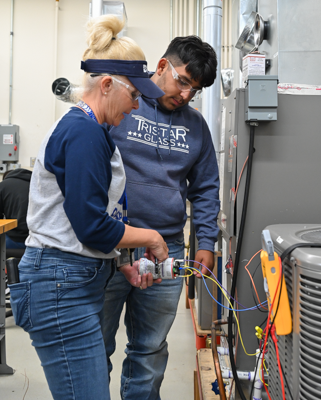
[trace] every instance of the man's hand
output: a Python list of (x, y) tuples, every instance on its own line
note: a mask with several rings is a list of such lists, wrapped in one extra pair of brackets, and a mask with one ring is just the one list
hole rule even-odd
[[(212, 271), (214, 266), (214, 253), (210, 251), (206, 250), (198, 250), (195, 257), (195, 261), (197, 261), (201, 263), (207, 267), (210, 271)], [(198, 269), (201, 270), (202, 274), (205, 275), (210, 275), (210, 273), (207, 269), (200, 265), (196, 263), (194, 263), (193, 267)], [(199, 278), (201, 278), (201, 274), (197, 271), (193, 270), (194, 275)]]
[(140, 275), (138, 272), (138, 268), (139, 262), (135, 261), (132, 267), (130, 264), (122, 266), (119, 270), (123, 273), (125, 277), (132, 286), (136, 287), (140, 287), (141, 289), (145, 289), (148, 287), (153, 285), (153, 283), (160, 283), (162, 279), (153, 280), (153, 277), (151, 273)]

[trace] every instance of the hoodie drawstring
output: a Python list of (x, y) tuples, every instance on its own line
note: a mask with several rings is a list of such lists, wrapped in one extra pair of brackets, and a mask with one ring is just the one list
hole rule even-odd
[(156, 118), (155, 116), (156, 121), (157, 133), (157, 146), (156, 151), (159, 156), (162, 161), (163, 159), (160, 153), (159, 146), (159, 140), (158, 136), (159, 134), (158, 121), (157, 104), (155, 104), (155, 110)]
[[(156, 151), (159, 156), (162, 161), (163, 159), (160, 153), (159, 144), (159, 139), (158, 134), (159, 136), (158, 119), (157, 104), (155, 104), (155, 110), (156, 118), (155, 116), (157, 131), (157, 146)], [(168, 137), (169, 149), (169, 156), (171, 152), (171, 147), (170, 136), (172, 124), (173, 113), (172, 111), (170, 116), (169, 131)]]
[(170, 156), (171, 148), (171, 143), (170, 138), (171, 130), (172, 122), (173, 112), (171, 112), (170, 120), (169, 129), (168, 141), (169, 143), (169, 154)]

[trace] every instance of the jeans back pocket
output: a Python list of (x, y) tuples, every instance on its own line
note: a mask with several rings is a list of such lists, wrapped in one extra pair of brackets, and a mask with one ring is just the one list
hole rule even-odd
[(18, 283), (7, 286), (10, 288), (10, 302), (15, 322), (17, 326), (19, 326), (28, 332), (32, 327), (32, 323), (30, 315), (30, 282), (21, 282), (23, 283)]

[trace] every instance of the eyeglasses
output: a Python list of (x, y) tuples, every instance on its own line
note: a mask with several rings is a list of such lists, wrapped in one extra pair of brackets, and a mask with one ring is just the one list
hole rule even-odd
[(134, 102), (139, 99), (142, 95), (138, 90), (136, 90), (131, 86), (112, 76), (111, 78), (118, 83), (126, 87), (130, 92), (131, 98), (133, 102)]
[(130, 96), (129, 96), (133, 102), (134, 102), (139, 99), (142, 95), (138, 90), (136, 90), (131, 86), (114, 77), (110, 75), (102, 74), (93, 74), (89, 75), (92, 77), (105, 76), (109, 76), (113, 79), (112, 80), (126, 87), (130, 93)]
[(200, 95), (202, 91), (202, 89), (196, 89), (192, 87), (189, 83), (179, 76), (179, 75), (170, 61), (167, 59), (168, 62), (171, 68), (172, 72), (173, 79), (174, 79), (178, 88), (183, 92), (189, 91), (190, 92), (189, 95), (190, 97), (194, 97), (196, 95)]

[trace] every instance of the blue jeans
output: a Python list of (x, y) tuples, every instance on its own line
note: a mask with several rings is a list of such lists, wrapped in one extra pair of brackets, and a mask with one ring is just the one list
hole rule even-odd
[(27, 248), (19, 266), (20, 283), (10, 285), (11, 304), (16, 324), (28, 332), (42, 364), (54, 400), (110, 400), (108, 374), (106, 357), (101, 327), (101, 321), (106, 283), (113, 273), (113, 264), (111, 260), (103, 260), (85, 257), (52, 249)]
[[(112, 370), (112, 364), (110, 358), (114, 352), (116, 345), (115, 338), (123, 305), (126, 301), (125, 325), (127, 330), (128, 342), (125, 350), (126, 356), (123, 365), (121, 379), (121, 399), (126, 400), (160, 400), (160, 389), (168, 359), (168, 354), (166, 338), (175, 318), (179, 299), (183, 284), (183, 278), (178, 278), (171, 280), (163, 280), (160, 284), (156, 284), (144, 290), (132, 287), (121, 272), (117, 272), (111, 280), (106, 289), (104, 309), (103, 332), (108, 362), (109, 374)], [(178, 259), (184, 258), (184, 241), (182, 237), (182, 240), (167, 244), (169, 248), (169, 256)], [(139, 249), (139, 254), (136, 249), (135, 259), (143, 257), (144, 249)]]

